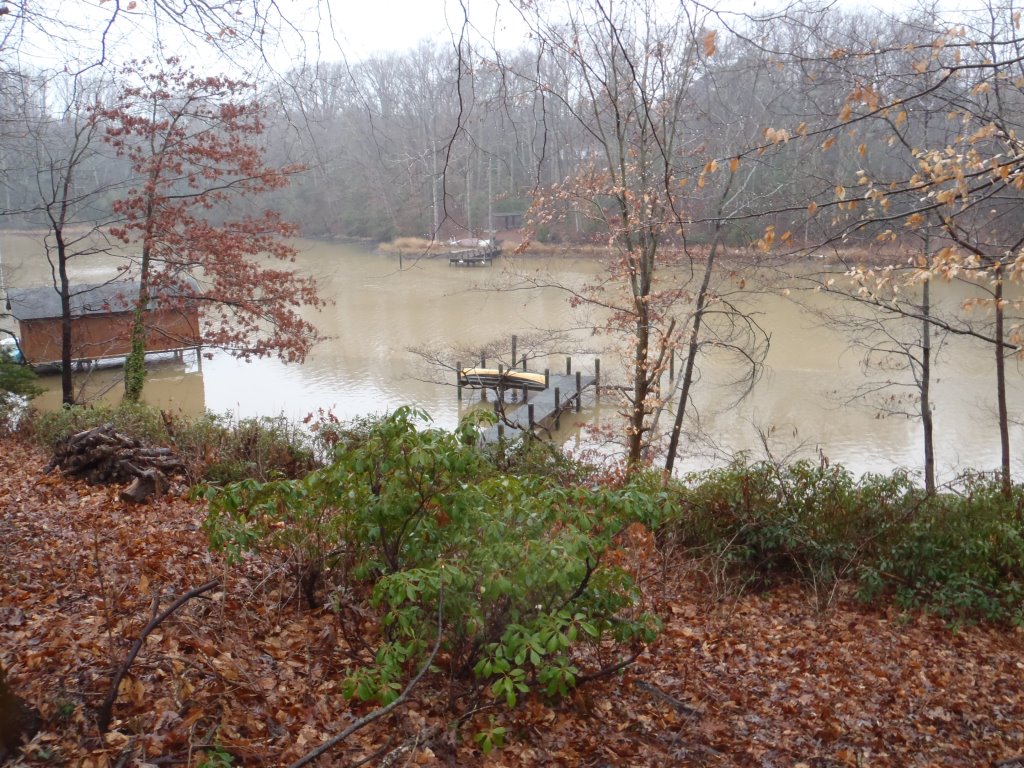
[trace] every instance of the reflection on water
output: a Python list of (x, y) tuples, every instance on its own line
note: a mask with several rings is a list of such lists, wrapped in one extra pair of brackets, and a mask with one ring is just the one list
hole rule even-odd
[[(315, 349), (303, 366), (286, 366), (270, 358), (247, 363), (218, 352), (198, 366), (194, 358), (151, 366), (145, 392), (146, 401), (191, 413), (207, 409), (244, 416), (284, 414), (298, 420), (323, 407), (343, 419), (384, 412), (410, 402), (428, 411), (439, 426), (452, 427), (472, 403), (472, 394), (460, 405), (456, 397), (453, 372), (435, 369), (409, 350), (476, 350), (496, 340), (582, 326), (563, 293), (553, 289), (528, 291), (488, 290), (501, 283), (509, 267), (537, 273), (550, 269), (562, 283), (580, 284), (598, 269), (588, 260), (499, 262), (492, 269), (451, 269), (445, 260), (408, 261), (399, 269), (398, 261), (347, 245), (306, 242), (298, 267), (318, 278), (322, 295), (335, 302), (311, 318), (330, 338)], [(702, 438), (688, 442), (684, 470), (719, 464), (739, 450), (762, 458), (767, 448), (777, 459), (795, 455), (844, 463), (856, 472), (887, 471), (896, 466), (920, 467), (920, 429), (916, 420), (882, 414), (880, 407), (848, 401), (853, 390), (866, 382), (859, 353), (850, 349), (848, 339), (777, 292), (747, 296), (747, 306), (772, 335), (767, 370), (751, 396), (736, 405), (734, 391), (723, 386), (736, 374), (731, 362), (713, 354), (703, 360), (690, 433)], [(938, 362), (935, 388), (937, 453), (940, 473), (947, 478), (959, 466), (994, 467), (998, 462), (991, 351), (986, 345), (955, 339), (947, 343)], [(45, 285), (50, 275), (32, 239), (0, 234), (5, 266), (21, 260), (7, 275), (10, 286)], [(565, 418), (560, 436), (571, 447), (595, 447), (594, 440), (580, 441), (579, 422), (614, 424), (616, 404), (610, 391), (597, 407), (589, 401), (582, 415)], [(546, 364), (555, 369), (564, 366), (564, 354), (576, 350), (578, 369), (591, 370), (593, 357), (609, 340), (580, 329)], [(114, 402), (120, 397), (121, 369), (92, 372), (84, 382), (89, 394), (101, 393)], [(1019, 371), (1010, 367), (1010, 413), (1019, 413), (1024, 405)], [(46, 379), (48, 391), (37, 403), (44, 408), (58, 405), (59, 380)], [(623, 382), (608, 351), (601, 356), (605, 382)], [(97, 280), (112, 264), (86, 264), (77, 279)], [(1015, 424), (1010, 437), (1018, 455), (1024, 454), (1024, 428)], [(665, 413), (660, 424), (670, 425), (672, 416)], [(810, 296), (810, 304), (832, 299)]]
[[(147, 375), (143, 396), (144, 402), (166, 409), (191, 414), (201, 413), (205, 408), (205, 390), (203, 373), (195, 352), (186, 352), (181, 359), (166, 359), (148, 362)], [(81, 402), (101, 402), (114, 405), (121, 401), (124, 389), (123, 369), (118, 365), (87, 370), (77, 370), (74, 375), (75, 398)], [(59, 373), (46, 373), (39, 378), (45, 391), (33, 401), (33, 405), (41, 410), (54, 410), (61, 406), (61, 384)]]

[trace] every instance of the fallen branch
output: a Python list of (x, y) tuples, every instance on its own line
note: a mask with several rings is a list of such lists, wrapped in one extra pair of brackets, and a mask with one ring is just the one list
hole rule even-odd
[(112, 718), (112, 709), (117, 696), (120, 684), (132, 663), (140, 651), (146, 639), (150, 633), (187, 601), (219, 586), (221, 580), (215, 579), (191, 590), (178, 598), (165, 610), (151, 619), (133, 645), (128, 655), (116, 672), (112, 680), (110, 689), (99, 711), (97, 723), (101, 733), (106, 733)]
[(408, 765), (410, 758), (417, 748), (423, 745), (428, 745), (440, 732), (440, 728), (435, 725), (428, 727), (406, 740), (403, 744), (387, 753), (380, 762), (380, 768), (391, 768), (398, 765)]
[(423, 664), (416, 675), (406, 686), (398, 698), (386, 705), (357, 720), (344, 730), (308, 753), (298, 760), (290, 765), (289, 768), (301, 768), (311, 763), (349, 736), (389, 713), (406, 702), (411, 692), (430, 668), (439, 649), (442, 635), (443, 596), (443, 590), (439, 593), (438, 624), (436, 641), (428, 658)]
[(670, 706), (678, 712), (684, 715), (692, 717), (698, 717), (702, 714), (699, 710), (676, 698), (671, 696), (655, 686), (642, 680), (634, 680), (634, 685)]
[(351, 764), (349, 768), (358, 768), (363, 765), (370, 763), (390, 753), (395, 738), (392, 735), (384, 744), (374, 752), (362, 758), (356, 762)]
[(576, 678), (576, 687), (589, 682), (609, 676), (633, 664), (642, 652), (638, 650), (628, 657), (615, 664), (585, 675), (581, 675)]

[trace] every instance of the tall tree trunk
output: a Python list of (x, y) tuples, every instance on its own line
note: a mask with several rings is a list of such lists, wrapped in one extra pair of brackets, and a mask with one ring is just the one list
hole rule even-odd
[(636, 303), (639, 309), (636, 324), (636, 345), (634, 357), (633, 392), (629, 422), (629, 433), (627, 437), (627, 462), (630, 467), (636, 466), (641, 460), (643, 452), (643, 442), (645, 430), (646, 405), (650, 387), (648, 366), (649, 348), (649, 313), (645, 302), (642, 299)]
[(146, 332), (145, 321), (149, 300), (148, 280), (149, 276), (149, 248), (144, 246), (138, 298), (133, 314), (130, 351), (125, 360), (124, 373), (124, 402), (136, 403), (140, 401), (146, 377), (145, 361), (146, 345)]
[[(149, 303), (150, 270), (152, 257), (154, 217), (156, 213), (155, 200), (151, 196), (147, 202), (146, 214), (147, 228), (143, 241), (142, 256), (140, 268), (139, 291), (133, 316), (130, 351), (125, 361), (124, 374), (124, 402), (138, 403), (141, 398), (146, 376), (145, 362), (146, 344), (146, 330), (145, 321)], [(154, 172), (151, 181), (154, 185), (158, 176), (158, 172)]]
[(440, 234), (441, 220), (441, 207), (442, 203), (438, 190), (438, 185), (440, 181), (440, 174), (438, 166), (437, 147), (436, 140), (432, 142), (432, 160), (431, 183), (432, 209), (432, 231), (429, 238), (432, 242), (438, 238)]
[(710, 283), (722, 234), (723, 213), (731, 191), (735, 176), (731, 172), (718, 200), (714, 226), (703, 278), (696, 299), (690, 336), (687, 346), (687, 354), (682, 373), (680, 384), (680, 395), (663, 472), (663, 480), (667, 481), (671, 477), (678, 450), (685, 413), (693, 383), (696, 357), (700, 347), (700, 336)]
[(1003, 281), (1001, 263), (995, 266), (995, 286), (994, 290), (995, 312), (995, 332), (996, 342), (995, 346), (998, 419), (1001, 451), (1001, 482), (1003, 494), (1009, 499), (1011, 492), (1010, 451), (1006, 390), (1005, 361), (1003, 345), (1004, 331)]
[(62, 403), (66, 405), (73, 405), (75, 401), (74, 393), (72, 368), (73, 332), (70, 297), (70, 283), (67, 270), (67, 250), (62, 228), (57, 228), (55, 232), (58, 258), (58, 291), (60, 295), (61, 311), (61, 379)]
[(680, 394), (665, 462), (663, 477), (667, 480), (672, 474), (681, 436), (681, 431), (693, 381), (696, 357), (699, 350), (701, 327), (720, 237), (720, 222), (716, 222), (716, 226), (705, 268), (705, 273), (696, 300), (690, 336), (687, 346), (687, 355), (682, 374), (680, 385)]
[[(932, 412), (930, 398), (931, 361), (932, 349), (931, 345), (930, 298), (930, 280), (926, 280), (923, 285), (922, 306), (922, 337), (921, 354), (920, 409), (923, 437), (925, 486), (927, 494), (935, 493), (935, 468)], [(930, 260), (930, 252), (925, 256)]]

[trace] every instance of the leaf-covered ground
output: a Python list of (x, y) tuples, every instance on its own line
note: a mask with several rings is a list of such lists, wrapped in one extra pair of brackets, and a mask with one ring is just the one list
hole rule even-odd
[[(453, 728), (449, 705), (456, 690), (446, 680), (426, 678), (406, 706), (362, 729), (318, 761), (317, 765), (374, 765), (635, 766), (1024, 766), (1024, 633), (1003, 628), (969, 627), (953, 631), (939, 621), (860, 606), (842, 595), (813, 596), (796, 586), (738, 596), (691, 560), (654, 553), (647, 538), (638, 535), (623, 556), (637, 568), (649, 600), (666, 622), (663, 636), (622, 674), (586, 683), (567, 701), (526, 700), (513, 712), (482, 701)], [(215, 747), (242, 765), (288, 765), (371, 709), (347, 704), (336, 681), (355, 663), (333, 613), (305, 611), (282, 574), (256, 562), (230, 570), (208, 550), (200, 529), (204, 509), (174, 494), (140, 508), (119, 501), (117, 491), (40, 473), (48, 457), (16, 441), (4, 440), (0, 459), (0, 660), (14, 689), (42, 714), (43, 727), (20, 757), (20, 763), (82, 766), (199, 765)], [(188, 602), (150, 635), (121, 687), (110, 732), (101, 738), (95, 720), (115, 670), (153, 614), (190, 589), (218, 577), (224, 587)], [(472, 735), (491, 725), (507, 728), (506, 747), (484, 756)]]

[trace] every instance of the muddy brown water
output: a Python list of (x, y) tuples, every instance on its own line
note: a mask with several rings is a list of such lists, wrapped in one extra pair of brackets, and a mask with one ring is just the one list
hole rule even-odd
[[(297, 420), (324, 408), (344, 420), (413, 404), (428, 412), (438, 426), (450, 427), (480, 399), (470, 391), (458, 402), (452, 373), (430, 364), (413, 349), (446, 357), (449, 363), (497, 341), (507, 346), (510, 335), (546, 339), (553, 328), (567, 332), (549, 345), (553, 355), (531, 360), (530, 369), (562, 369), (569, 353), (576, 367), (590, 372), (595, 356), (601, 356), (605, 383), (623, 381), (611, 340), (588, 331), (594, 321), (571, 307), (566, 293), (557, 289), (507, 290), (524, 275), (577, 287), (600, 272), (595, 260), (502, 259), (490, 268), (453, 268), (444, 260), (386, 257), (355, 245), (301, 241), (297, 269), (317, 277), (322, 294), (334, 303), (310, 317), (327, 336), (302, 365), (285, 365), (271, 358), (244, 362), (219, 351), (200, 361), (196, 355), (151, 363), (144, 397), (148, 402), (187, 413), (209, 410), (241, 417), (282, 414)], [(724, 386), (736, 373), (734, 360), (713, 353), (704, 359), (696, 399), (701, 419), (691, 425), (701, 436), (688, 442), (683, 470), (720, 464), (737, 451), (747, 451), (755, 458), (825, 457), (859, 472), (921, 467), (920, 426), (915, 419), (886, 414), (877, 400), (848, 402), (854, 390), (870, 382), (862, 367), (863, 356), (844, 336), (777, 290), (750, 294), (739, 299), (772, 336), (765, 374), (746, 398), (736, 403), (737, 390)], [(992, 354), (986, 345), (953, 338), (942, 350), (936, 370), (935, 411), (938, 468), (947, 479), (960, 467), (993, 468), (999, 457)], [(51, 273), (38, 235), (0, 232), (5, 284), (22, 288), (49, 283)], [(570, 449), (601, 448), (581, 425), (615, 426), (615, 392), (605, 392), (598, 403), (589, 395), (581, 412), (564, 418), (557, 437)], [(86, 398), (120, 399), (121, 369), (116, 367), (77, 374), (76, 383)], [(73, 264), (74, 280), (94, 283), (112, 274), (116, 260), (108, 258)], [(1009, 365), (1011, 414), (1020, 414), (1024, 401), (1020, 369)], [(46, 391), (35, 403), (43, 409), (59, 406), (59, 378), (43, 376)], [(1024, 427), (1014, 423), (1010, 438), (1015, 450), (1024, 450)], [(905, 378), (898, 370), (875, 371), (870, 381)], [(812, 294), (804, 300), (820, 309), (836, 300)], [(963, 289), (949, 289), (945, 301), (960, 301)], [(1019, 475), (1024, 461), (1016, 460), (1014, 470)]]

